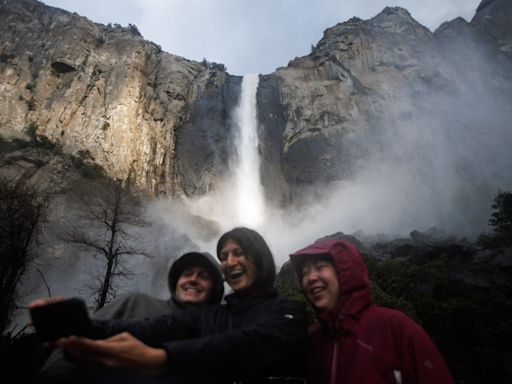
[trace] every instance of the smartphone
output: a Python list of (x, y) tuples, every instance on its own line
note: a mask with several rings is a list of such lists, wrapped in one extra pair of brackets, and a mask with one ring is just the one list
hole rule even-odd
[(61, 337), (72, 335), (89, 337), (92, 330), (92, 322), (90, 318), (84, 301), (78, 298), (71, 298), (66, 300), (44, 306), (33, 308), (29, 311), (37, 334), (42, 341), (48, 341), (55, 340)]

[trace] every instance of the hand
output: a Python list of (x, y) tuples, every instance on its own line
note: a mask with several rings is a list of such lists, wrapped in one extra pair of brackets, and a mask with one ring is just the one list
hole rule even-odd
[(65, 300), (65, 296), (59, 295), (57, 296), (45, 298), (40, 298), (35, 300), (28, 304), (27, 308), (29, 309), (43, 306), (55, 303), (60, 302)]
[(148, 346), (128, 333), (124, 332), (103, 340), (95, 340), (74, 336), (59, 339), (56, 344), (62, 348), (69, 357), (79, 364), (88, 365), (98, 365), (110, 368), (139, 373), (157, 374), (161, 372), (165, 369), (167, 360), (167, 355), (164, 349), (154, 348)]

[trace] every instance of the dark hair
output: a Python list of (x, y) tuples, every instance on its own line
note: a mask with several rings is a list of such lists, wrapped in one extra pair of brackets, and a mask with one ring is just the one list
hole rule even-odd
[(272, 286), (275, 279), (275, 266), (272, 254), (267, 244), (261, 235), (257, 232), (251, 229), (244, 227), (237, 227), (223, 234), (218, 241), (216, 250), (217, 252), (217, 256), (220, 260), (220, 254), (226, 242), (232, 240), (240, 246), (248, 258), (255, 263), (257, 273), (255, 282), (253, 286), (261, 287), (264, 286)]
[(332, 256), (329, 254), (310, 254), (306, 255), (299, 255), (294, 258), (292, 262), (293, 268), (294, 266), (295, 271), (300, 283), (303, 277), (303, 268), (305, 263), (309, 261), (324, 261), (328, 262), (334, 266), (334, 262)]

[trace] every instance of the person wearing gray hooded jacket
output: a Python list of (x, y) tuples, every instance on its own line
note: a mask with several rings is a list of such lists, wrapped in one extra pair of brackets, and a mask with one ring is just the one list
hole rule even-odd
[[(162, 299), (142, 293), (130, 293), (116, 298), (94, 314), (93, 318), (100, 320), (141, 320), (175, 312), (178, 310), (202, 304), (220, 304), (224, 293), (223, 279), (219, 264), (208, 252), (188, 252), (179, 257), (171, 266), (168, 275), (168, 285), (170, 293), (169, 300)], [(60, 348), (52, 353), (43, 366), (40, 372), (40, 383), (62, 383), (75, 382), (81, 373), (81, 368), (75, 364), (68, 362)]]
[(131, 320), (140, 320), (174, 312), (176, 310), (199, 304), (217, 304), (221, 302), (224, 292), (223, 280), (219, 265), (208, 252), (190, 252), (181, 256), (172, 264), (168, 274), (168, 284), (170, 295), (168, 300), (161, 299), (142, 293), (132, 293), (118, 297), (95, 313), (93, 317), (100, 320), (112, 320), (116, 319)]

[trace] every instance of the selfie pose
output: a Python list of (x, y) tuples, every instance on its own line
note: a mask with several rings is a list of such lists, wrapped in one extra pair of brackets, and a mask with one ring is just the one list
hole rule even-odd
[[(59, 339), (54, 343), (64, 349), (69, 358), (85, 366), (107, 367), (117, 375), (128, 372), (175, 380), (168, 382), (207, 383), (253, 383), (278, 382), (277, 377), (290, 383), (301, 381), (305, 349), (307, 323), (303, 306), (278, 296), (274, 287), (275, 271), (274, 259), (264, 239), (256, 231), (246, 228), (236, 228), (221, 236), (217, 245), (217, 254), (226, 280), (233, 292), (225, 297), (225, 304), (190, 308), (172, 314), (137, 322), (94, 320), (92, 335), (94, 339), (72, 336)], [(32, 307), (49, 304), (47, 299), (33, 302)], [(138, 376), (145, 381), (148, 376)]]
[(429, 337), (421, 327), (402, 312), (374, 305), (372, 301), (369, 278), (363, 258), (352, 244), (339, 240), (323, 240), (312, 244), (290, 255), (291, 262), (295, 269), (305, 295), (315, 310), (318, 322), (310, 328), (309, 336), (307, 384), (343, 383), (350, 384), (360, 383), (441, 384), (454, 383), (441, 356)]
[[(94, 314), (94, 319), (110, 319), (141, 320), (165, 314), (170, 314), (190, 306), (205, 304), (217, 304), (221, 302), (224, 291), (222, 276), (219, 265), (208, 252), (189, 252), (181, 256), (173, 262), (168, 274), (168, 284), (171, 298), (164, 300), (141, 293), (132, 293), (118, 297)], [(85, 375), (80, 366), (68, 361), (64, 356), (63, 351), (59, 348), (52, 353), (43, 366), (40, 373), (40, 383), (64, 383), (80, 381)], [(76, 327), (64, 313), (61, 320), (66, 320), (65, 325)], [(88, 329), (79, 334), (87, 334)]]

